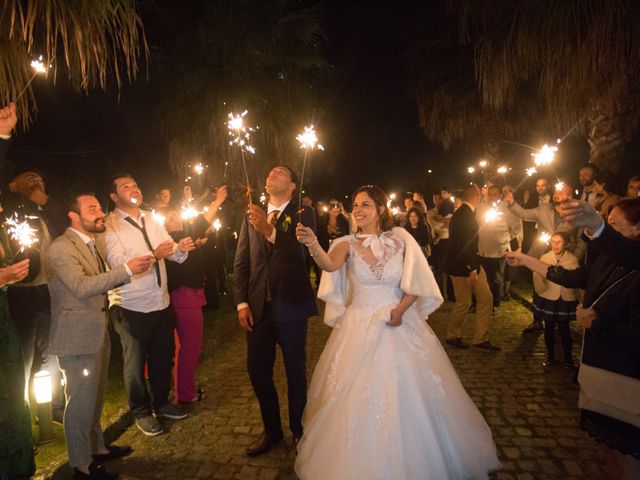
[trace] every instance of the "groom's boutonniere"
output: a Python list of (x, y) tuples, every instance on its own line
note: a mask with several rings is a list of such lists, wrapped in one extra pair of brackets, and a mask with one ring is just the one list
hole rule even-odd
[(287, 232), (292, 223), (292, 219), (289, 215), (285, 215), (282, 225), (282, 228), (284, 232)]

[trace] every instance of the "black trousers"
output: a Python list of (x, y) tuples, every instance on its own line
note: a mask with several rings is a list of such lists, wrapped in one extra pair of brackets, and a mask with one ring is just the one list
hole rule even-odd
[(57, 357), (49, 354), (49, 346), (51, 319), (51, 313), (50, 296), (47, 284), (29, 287), (12, 287), (8, 288), (7, 296), (10, 314), (21, 339), (24, 359), (25, 375), (25, 383), (28, 387), (34, 365), (39, 366), (41, 370), (47, 370), (50, 375), (52, 386), (52, 410), (62, 413), (65, 407), (63, 390), (61, 384), (62, 374), (59, 368)]
[[(168, 399), (172, 375), (172, 364), (175, 346), (174, 339), (175, 317), (170, 307), (162, 310), (145, 313), (137, 312), (114, 306), (111, 310), (111, 316), (116, 331), (120, 337), (123, 353), (124, 381), (130, 408), (136, 419), (150, 415), (152, 406), (156, 411), (168, 403)], [(149, 389), (145, 377), (145, 363), (148, 363)]]
[(554, 358), (555, 334), (556, 324), (560, 335), (565, 362), (572, 362), (572, 340), (569, 321), (564, 319), (560, 320), (546, 316), (544, 324), (544, 339), (548, 358)]
[(506, 263), (506, 259), (503, 257), (495, 258), (483, 257), (479, 257), (480, 262), (486, 273), (490, 289), (493, 296), (493, 307), (499, 308), (502, 296), (502, 291), (504, 280), (504, 275)]
[(280, 346), (282, 352), (287, 378), (289, 414), (289, 426), (292, 433), (297, 436), (302, 436), (302, 416), (307, 399), (306, 362), (306, 349), (307, 319), (302, 319), (291, 321), (280, 321), (274, 318), (267, 303), (262, 319), (254, 324), (253, 332), (247, 332), (247, 344), (248, 348), (247, 367), (254, 392), (258, 400), (265, 431), (269, 435), (278, 436), (282, 434), (282, 430), (278, 395), (273, 380), (273, 371), (276, 355), (276, 344)]

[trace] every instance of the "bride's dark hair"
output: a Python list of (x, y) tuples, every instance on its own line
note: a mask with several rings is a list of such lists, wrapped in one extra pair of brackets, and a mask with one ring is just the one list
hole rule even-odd
[(380, 216), (379, 223), (380, 228), (383, 232), (391, 230), (395, 226), (395, 222), (391, 215), (387, 205), (388, 197), (382, 189), (374, 185), (363, 185), (354, 191), (352, 198), (352, 203), (358, 194), (364, 192), (373, 200), (378, 210), (380, 206), (384, 208), (383, 212)]

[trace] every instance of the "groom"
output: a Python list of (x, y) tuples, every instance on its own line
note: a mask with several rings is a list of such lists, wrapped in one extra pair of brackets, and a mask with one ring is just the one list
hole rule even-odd
[(266, 191), (270, 195), (267, 212), (259, 205), (251, 204), (242, 225), (235, 257), (234, 280), (234, 291), (239, 323), (247, 333), (247, 368), (254, 391), (259, 403), (265, 431), (246, 450), (247, 456), (257, 456), (266, 452), (283, 439), (278, 396), (273, 379), (273, 370), (276, 353), (276, 343), (280, 346), (284, 360), (288, 386), (289, 426), (292, 433), (294, 448), (302, 435), (302, 415), (306, 402), (306, 348), (307, 318), (317, 314), (317, 307), (305, 263), (305, 253), (295, 238), (295, 229), (298, 221), (315, 229), (314, 214), (308, 207), (299, 212), (296, 202), (291, 200), (297, 187), (297, 177), (287, 166), (276, 166), (269, 173), (266, 180)]

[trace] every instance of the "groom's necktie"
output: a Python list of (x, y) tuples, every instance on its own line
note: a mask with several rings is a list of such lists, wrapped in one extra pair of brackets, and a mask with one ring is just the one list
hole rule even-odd
[(270, 216), (269, 222), (271, 226), (275, 227), (277, 223), (278, 219), (279, 210), (274, 210), (269, 214)]

